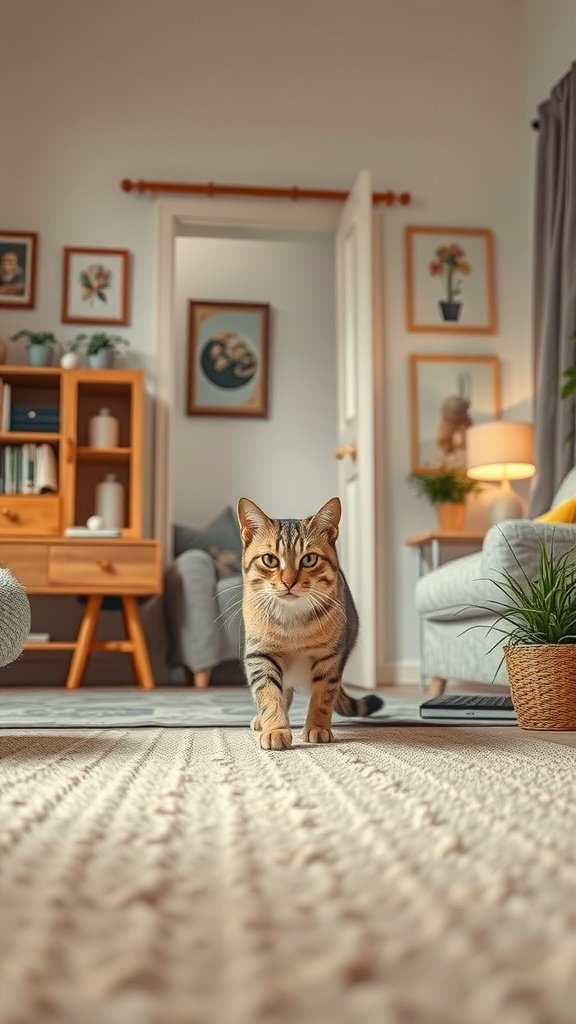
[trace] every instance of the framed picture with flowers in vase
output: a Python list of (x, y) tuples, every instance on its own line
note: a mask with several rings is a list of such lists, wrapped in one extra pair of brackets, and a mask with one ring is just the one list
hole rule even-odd
[(470, 228), (421, 227), (409, 226), (405, 230), (406, 298), (407, 330), (413, 332), (441, 332), (475, 334), (491, 334), (496, 332), (496, 312), (493, 235), (489, 229)]
[(129, 293), (129, 251), (125, 249), (81, 248), (64, 247), (63, 255), (61, 318), (63, 322), (108, 325), (127, 325), (129, 321), (128, 299)]

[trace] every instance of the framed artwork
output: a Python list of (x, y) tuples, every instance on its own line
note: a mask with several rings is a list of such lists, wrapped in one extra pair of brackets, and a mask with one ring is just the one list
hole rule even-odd
[(266, 418), (268, 409), (268, 361), (270, 308), (268, 304), (241, 302), (189, 301), (188, 365), (187, 378), (187, 415), (196, 415), (256, 417)]
[(497, 356), (410, 355), (409, 359), (411, 422), (411, 459), (413, 472), (421, 472), (442, 464), (466, 466), (466, 431), (469, 426), (492, 421), (500, 417), (500, 363)]
[(438, 332), (490, 334), (496, 332), (496, 315), (493, 240), (492, 231), (485, 229), (428, 227), (410, 227), (405, 228), (407, 330), (415, 332)]
[(61, 318), (64, 323), (77, 323), (111, 325), (128, 325), (129, 263), (129, 251), (124, 249), (80, 248), (67, 247), (63, 251), (63, 268)]
[(34, 232), (0, 231), (0, 307), (9, 308), (33, 308), (35, 304), (37, 246), (38, 235)]

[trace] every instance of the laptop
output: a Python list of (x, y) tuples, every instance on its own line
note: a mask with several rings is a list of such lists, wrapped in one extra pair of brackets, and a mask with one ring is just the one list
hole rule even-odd
[(420, 705), (420, 717), (426, 719), (470, 719), (482, 721), (503, 721), (516, 722), (516, 716), (510, 695), (503, 695), (446, 694), (427, 700)]

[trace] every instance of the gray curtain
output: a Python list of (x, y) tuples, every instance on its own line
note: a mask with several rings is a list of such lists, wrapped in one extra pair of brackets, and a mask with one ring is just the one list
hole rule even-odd
[(549, 99), (538, 107), (539, 126), (537, 163), (534, 253), (534, 366), (536, 457), (537, 475), (530, 500), (530, 515), (537, 515), (550, 508), (554, 494), (564, 476), (576, 462), (576, 440), (565, 441), (575, 425), (574, 405), (571, 399), (559, 400), (563, 369), (576, 364), (576, 342), (569, 337), (576, 331), (576, 61), (570, 70), (554, 88)]

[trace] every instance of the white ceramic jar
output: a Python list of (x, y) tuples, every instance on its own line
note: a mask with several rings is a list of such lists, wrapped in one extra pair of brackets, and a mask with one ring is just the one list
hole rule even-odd
[(119, 423), (117, 419), (111, 415), (110, 410), (106, 408), (101, 408), (98, 413), (89, 420), (89, 445), (94, 448), (108, 448), (117, 447), (119, 442)]
[(122, 528), (124, 524), (125, 493), (123, 484), (117, 479), (115, 474), (110, 473), (95, 487), (95, 507), (96, 515), (101, 516), (104, 528)]

